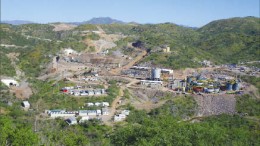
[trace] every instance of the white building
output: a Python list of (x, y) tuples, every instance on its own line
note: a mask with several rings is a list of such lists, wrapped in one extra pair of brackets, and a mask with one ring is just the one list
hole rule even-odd
[(124, 114), (119, 114), (114, 116), (114, 120), (115, 122), (122, 121), (126, 118), (126, 115)]
[(128, 116), (130, 112), (130, 110), (123, 110), (121, 113)]
[(116, 116), (115, 114), (114, 119), (115, 122), (122, 121), (122, 120), (117, 114)]
[(100, 102), (96, 102), (95, 105), (96, 106), (100, 106), (102, 104)]
[(68, 87), (64, 87), (63, 89), (65, 89), (70, 90), (75, 88), (72, 86)]
[(186, 82), (183, 80), (179, 79), (175, 79), (171, 85), (170, 85), (172, 89), (181, 88), (186, 87)]
[(87, 116), (88, 114), (88, 110), (79, 110), (79, 111), (78, 115), (81, 116)]
[(94, 115), (92, 116), (97, 115), (97, 111), (95, 110), (88, 110), (88, 115)]
[(19, 84), (16, 80), (12, 79), (1, 79), (1, 82), (7, 86), (9, 87), (14, 86), (19, 86)]
[(77, 123), (77, 121), (75, 117), (71, 117), (67, 119), (66, 122), (70, 125), (76, 125)]
[(76, 112), (51, 112), (50, 111), (49, 116), (53, 118), (62, 117), (71, 117), (76, 115)]
[(101, 110), (96, 110), (96, 114), (99, 115), (103, 114), (102, 113)]
[(63, 49), (65, 50), (63, 51), (65, 55), (78, 54), (76, 51), (70, 48), (65, 48), (67, 49)]
[(102, 108), (102, 115), (109, 115), (109, 109), (107, 108)]
[(101, 110), (79, 110), (78, 115), (84, 117), (82, 116), (94, 115), (92, 116), (99, 114), (101, 114)]
[(79, 121), (79, 123), (83, 123), (89, 120), (89, 117), (87, 116), (83, 116)]
[(88, 94), (89, 95), (94, 95), (94, 91), (90, 91), (89, 89)]
[(142, 85), (154, 87), (156, 86), (161, 87), (163, 83), (162, 81), (158, 81), (148, 80), (142, 80), (140, 81), (141, 85)]
[(22, 104), (23, 107), (26, 108), (30, 108), (30, 103), (27, 101), (23, 101)]
[(102, 106), (109, 106), (109, 103), (107, 102), (102, 102), (102, 104), (101, 102)]
[(94, 90), (94, 94), (96, 95), (100, 95), (101, 94), (101, 90)]
[(87, 106), (94, 106), (94, 103), (87, 103)]
[(52, 110), (45, 110), (45, 113), (50, 114), (52, 112), (66, 112), (66, 110), (59, 109), (56, 109)]

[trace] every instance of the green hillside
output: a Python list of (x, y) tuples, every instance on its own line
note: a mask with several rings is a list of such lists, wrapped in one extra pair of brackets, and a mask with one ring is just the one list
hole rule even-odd
[(1, 40), (1, 44), (11, 44), (19, 46), (22, 46), (33, 43), (32, 40), (29, 40), (25, 38), (25, 37), (21, 35), (21, 33), (16, 31), (15, 29), (16, 27), (11, 25), (5, 24), (0, 24), (0, 32)]
[(225, 32), (234, 33), (243, 33), (249, 35), (259, 35), (260, 33), (260, 29), (259, 25), (260, 21), (259, 18), (253, 17), (248, 17), (240, 18), (242, 17), (237, 17), (235, 18), (225, 19), (213, 21), (199, 29), (198, 29), (201, 33), (206, 34), (217, 34)]
[(67, 31), (53, 32), (53, 26), (46, 24), (30, 24), (15, 26), (4, 24), (0, 24), (1, 44), (14, 45), (16, 47), (1, 47), (1, 61), (2, 67), (0, 68), (5, 70), (1, 71), (1, 75), (14, 75), (14, 72), (11, 66), (8, 65), (10, 61), (2, 54), (7, 54), (13, 52), (20, 53), (19, 54), (17, 65), (25, 72), (27, 76), (31, 76), (36, 77), (51, 59), (47, 56), (56, 54), (63, 48), (71, 47), (78, 51), (86, 50), (88, 46), (80, 41), (84, 38), (81, 36), (73, 33), (73, 31)]
[(260, 60), (260, 50), (259, 48), (260, 44), (260, 19), (252, 17), (248, 17), (244, 18), (235, 18), (223, 20), (214, 21), (197, 30), (193, 30), (189, 28), (185, 28), (171, 24), (158, 25), (157, 26), (148, 30), (153, 31), (148, 33), (145, 31), (140, 34), (146, 38), (141, 40), (153, 46), (159, 46), (163, 44), (167, 44), (170, 45), (171, 49), (174, 53), (167, 55), (153, 54), (146, 60), (152, 60), (159, 64), (175, 68), (194, 67), (199, 65), (193, 60), (209, 60), (215, 63), (238, 63), (238, 61), (243, 61)]
[(259, 48), (260, 44), (260, 19), (253, 17), (248, 17), (244, 18), (236, 18), (214, 21), (206, 25), (197, 31), (202, 34), (200, 39), (195, 46), (214, 55), (214, 59), (222, 63), (237, 63), (238, 61), (242, 61), (259, 60), (260, 52)]
[[(53, 26), (49, 24), (29, 24), (16, 26), (0, 24), (1, 45), (0, 50), (0, 76), (8, 76), (13, 77), (16, 73), (7, 54), (17, 52), (16, 65), (25, 72), (25, 78), (34, 92), (29, 99), (18, 99), (13, 92), (9, 92), (9, 88), (0, 82), (0, 145), (62, 145), (66, 146), (85, 145), (97, 146), (102, 145), (139, 145), (192, 145), (196, 146), (205, 145), (260, 145), (260, 127), (259, 123), (260, 111), (260, 98), (255, 98), (251, 91), (247, 94), (234, 96), (236, 103), (234, 107), (237, 113), (233, 115), (215, 115), (204, 117), (196, 117), (199, 106), (191, 94), (171, 96), (171, 92), (164, 94), (155, 94), (153, 98), (158, 98), (164, 100), (153, 104), (154, 108), (148, 111), (138, 109), (134, 102), (140, 102), (140, 106), (145, 106), (153, 100), (148, 97), (134, 97), (131, 92), (136, 92), (144, 96), (149, 90), (145, 91), (130, 87), (131, 82), (124, 83), (111, 79), (123, 78), (127, 77), (108, 75), (108, 79), (101, 80), (100, 84), (95, 85), (103, 88), (107, 87), (107, 95), (96, 97), (78, 97), (61, 93), (59, 88), (71, 86), (81, 85), (81, 81), (73, 77), (76, 82), (50, 80), (42, 81), (35, 78), (46, 68), (49, 62), (64, 48), (70, 47), (78, 51), (87, 51), (90, 47), (81, 41), (88, 39), (97, 40), (103, 37), (91, 31), (102, 29), (107, 33), (106, 37), (110, 34), (123, 34), (122, 39), (116, 42), (117, 46), (111, 49), (129, 53), (135, 50), (130, 44), (137, 42), (141, 48), (147, 50), (148, 54), (142, 61), (150, 61), (154, 64), (176, 69), (190, 67), (196, 68), (201, 66), (199, 62), (206, 59), (218, 64), (225, 63), (235, 63), (239, 61), (260, 60), (260, 27), (259, 18), (248, 17), (244, 18), (236, 18), (214, 21), (198, 29), (189, 28), (170, 23), (158, 24), (125, 24), (93, 25), (88, 24), (79, 26), (71, 30), (53, 31)], [(91, 120), (77, 125), (68, 125), (62, 118), (50, 119), (42, 112), (48, 109), (66, 109), (70, 111), (85, 109), (84, 104), (90, 102), (105, 102), (109, 102), (112, 110), (114, 103), (118, 104), (114, 110), (129, 109), (130, 113), (126, 120), (109, 126), (96, 119)], [(260, 81), (258, 77), (241, 76), (242, 80), (255, 86), (260, 93)], [(25, 111), (20, 108), (22, 100), (29, 100), (32, 110)], [(171, 49), (171, 53), (164, 53), (159, 50), (168, 45)], [(89, 82), (85, 82), (87, 87), (94, 88)], [(217, 104), (227, 104), (222, 101)], [(89, 34), (84, 36), (84, 32)]]
[[(14, 67), (11, 65), (11, 62), (8, 58), (4, 53), (0, 51), (0, 57), (1, 55), (0, 60), (0, 75), (13, 76), (15, 76), (16, 75)], [(2, 49), (1, 46), (0, 49)]]
[[(170, 23), (158, 24), (147, 24), (143, 25), (137, 24), (121, 24), (99, 25), (107, 34), (125, 34), (127, 37), (119, 41), (117, 49), (127, 48), (127, 44), (139, 41), (143, 43), (145, 48), (152, 51), (142, 61), (150, 61), (155, 64), (176, 69), (190, 67), (200, 67), (200, 61), (209, 60), (217, 64), (233, 63), (255, 60), (260, 60), (260, 47), (260, 19), (253, 17), (247, 17), (243, 18), (234, 18), (214, 21), (198, 29), (189, 28)], [(43, 59), (44, 54), (54, 54), (62, 48), (67, 47), (71, 47), (79, 51), (88, 49), (87, 45), (80, 42), (86, 38), (80, 35), (79, 31), (90, 30), (97, 30), (96, 25), (80, 25), (72, 30), (53, 32), (54, 27), (48, 24), (29, 24), (16, 26), (1, 24), (1, 44), (13, 44), (19, 46), (28, 46), (28, 48), (18, 49), (14, 49), (24, 55), (20, 58), (22, 63), (21, 65), (29, 59), (31, 53), (37, 51), (37, 48), (41, 48), (40, 54), (32, 66), (29, 61), (29, 67), (24, 67), (25, 71), (30, 69), (30, 65), (35, 69), (35, 66), (42, 64), (46, 64), (46, 59)], [(157, 52), (156, 49), (164, 47), (166, 45), (171, 47), (171, 53), (167, 53)], [(26, 36), (32, 36), (32, 38), (26, 38)], [(13, 50), (5, 50), (7, 53)], [(49, 39), (52, 41), (47, 41), (43, 39)], [(40, 69), (35, 72), (37, 75)], [(95, 39), (99, 39), (99, 37), (94, 37)], [(61, 41), (58, 43), (54, 43), (57, 41)]]
[[(158, 24), (134, 25), (124, 25), (120, 24), (106, 25), (102, 25), (102, 28), (108, 33), (118, 33), (120, 32), (134, 39), (129, 40), (142, 41), (146, 49), (152, 50), (153, 53), (150, 53), (143, 61), (151, 61), (155, 64), (171, 68), (200, 67), (200, 61), (209, 60), (217, 64), (224, 63), (236, 63), (245, 61), (258, 60), (260, 59), (260, 48), (259, 50), (260, 43), (260, 19), (255, 17), (246, 17), (244, 18), (234, 18), (214, 21), (198, 29), (189, 28), (170, 23)], [(167, 45), (171, 47), (171, 53), (164, 53), (153, 51), (157, 48)], [(123, 44), (127, 45), (127, 41)], [(120, 44), (122, 44), (121, 40)]]

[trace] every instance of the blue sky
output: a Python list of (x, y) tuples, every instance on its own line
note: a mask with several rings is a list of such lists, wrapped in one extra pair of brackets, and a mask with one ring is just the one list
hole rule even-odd
[(172, 22), (178, 24), (196, 27), (202, 26), (214, 20), (235, 17), (254, 16), (259, 17), (259, 0), (1, 0), (1, 20), (28, 20), (41, 23), (56, 22), (79, 22), (88, 20), (94, 17), (106, 17), (106, 16), (128, 22), (134, 21), (141, 23), (157, 23)]

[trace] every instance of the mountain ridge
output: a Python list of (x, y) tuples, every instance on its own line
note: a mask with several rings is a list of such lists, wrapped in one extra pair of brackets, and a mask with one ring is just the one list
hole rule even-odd
[(36, 22), (25, 20), (4, 20), (0, 22), (2, 24), (6, 24), (17, 25), (30, 24), (38, 24)]
[(116, 24), (114, 23), (119, 24), (123, 24), (127, 23), (120, 20), (115, 19), (108, 17), (95, 17), (91, 19), (86, 21), (80, 22), (72, 22), (71, 24), (81, 25), (84, 24)]
[[(0, 21), (0, 23), (4, 24), (3, 23), (15, 25), (32, 24), (44, 24), (61, 23), (72, 24), (76, 25), (91, 24), (157, 24), (170, 23), (175, 24), (174, 22), (168, 22), (150, 23), (140, 23), (135, 21), (127, 22), (109, 17), (94, 17), (86, 21), (76, 22), (67, 22), (61, 21), (44, 23), (40, 23), (28, 20), (4, 20)], [(192, 26), (180, 24), (176, 24), (177, 25), (189, 28), (195, 29), (199, 29), (204, 27), (210, 24), (214, 24), (216, 22), (229, 20), (246, 19), (251, 19), (260, 18), (258, 17), (251, 16), (248, 16), (244, 17), (234, 17), (222, 19), (213, 20), (204, 25), (203, 25), (199, 27)], [(260, 23), (259, 21), (258, 23)]]
[[(208, 60), (216, 64), (235, 63), (239, 61), (248, 61), (259, 60), (259, 47), (260, 43), (259, 38), (260, 32), (259, 25), (260, 18), (254, 17), (246, 17), (242, 18), (238, 18), (222, 19), (218, 21), (213, 21), (202, 27), (197, 29), (171, 23), (151, 24), (129, 25), (129, 23), (123, 24), (99, 25), (108, 34), (122, 34), (129, 37), (121, 40), (120, 41), (121, 45), (120, 48), (127, 47), (127, 43), (131, 43), (137, 41), (142, 41), (146, 46), (144, 47), (151, 49), (154, 53), (149, 54), (144, 61), (149, 61), (153, 60), (154, 64), (159, 64), (168, 67), (180, 68), (185, 67), (198, 67), (198, 60)], [(67, 41), (66, 44), (71, 44), (70, 40), (75, 44), (79, 44), (78, 40), (83, 39), (81, 36), (73, 35), (73, 30), (76, 32), (80, 31), (97, 30), (96, 26), (92, 24), (82, 25), (75, 27), (72, 31), (63, 31), (53, 32), (54, 26), (50, 24), (35, 24), (31, 25), (10, 26), (4, 25), (1, 27), (2, 31), (2, 36), (1, 40), (3, 44), (13, 44), (18, 46), (22, 46), (30, 44), (33, 44), (32, 40), (28, 40), (23, 36), (18, 33), (22, 32), (30, 36), (38, 38)], [(165, 45), (169, 46), (173, 52), (163, 56), (160, 52), (156, 53), (156, 49)], [(82, 44), (78, 45), (79, 50), (82, 50)]]

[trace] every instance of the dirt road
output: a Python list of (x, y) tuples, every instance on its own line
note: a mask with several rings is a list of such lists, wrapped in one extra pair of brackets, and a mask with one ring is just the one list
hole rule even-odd
[(114, 123), (111, 121), (116, 112), (116, 109), (118, 105), (118, 103), (121, 97), (125, 95), (124, 94), (123, 89), (124, 91), (123, 86), (121, 89), (120, 87), (119, 94), (112, 103), (111, 106), (110, 110), (110, 114), (104, 117), (103, 120), (105, 124), (110, 126)]

